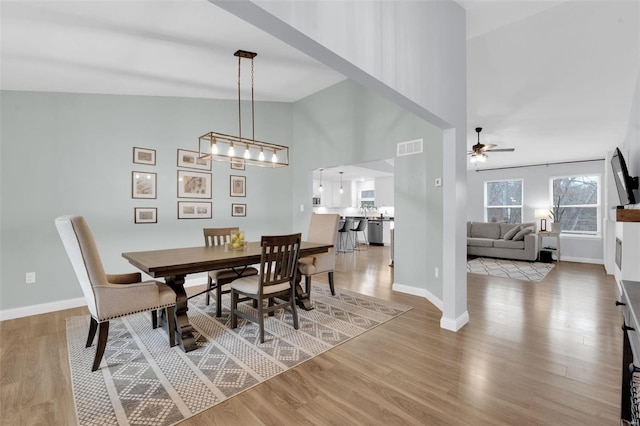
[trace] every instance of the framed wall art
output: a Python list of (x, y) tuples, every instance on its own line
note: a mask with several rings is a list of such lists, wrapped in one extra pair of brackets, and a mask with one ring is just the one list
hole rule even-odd
[(246, 215), (246, 204), (232, 204), (232, 216), (235, 217), (245, 217)]
[(244, 159), (240, 158), (235, 158), (235, 157), (231, 160), (230, 167), (231, 169), (236, 170), (240, 170), (244, 171), (245, 169), (245, 163)]
[(156, 199), (156, 187), (157, 177), (156, 173), (137, 171), (132, 171), (132, 198), (151, 199)]
[(133, 147), (133, 163), (151, 165), (156, 165), (156, 150), (136, 147)]
[(178, 198), (197, 198), (212, 199), (212, 173), (207, 173), (183, 170), (178, 170)]
[(230, 175), (230, 197), (246, 197), (246, 177), (244, 176)]
[(178, 211), (177, 215), (178, 219), (212, 219), (212, 202), (202, 202), (182, 201), (178, 201)]
[(134, 223), (138, 224), (141, 223), (157, 223), (157, 208), (153, 207), (134, 207)]
[(177, 149), (177, 166), (180, 167), (196, 169), (211, 171), (212, 167), (211, 160), (202, 159), (198, 158), (199, 154), (198, 152), (180, 149)]

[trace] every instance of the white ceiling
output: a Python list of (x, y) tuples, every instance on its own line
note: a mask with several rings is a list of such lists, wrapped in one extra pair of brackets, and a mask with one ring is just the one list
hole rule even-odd
[[(6, 90), (20, 90), (237, 99), (237, 60), (232, 54), (238, 49), (255, 51), (255, 95), (257, 100), (293, 102), (343, 80), (343, 76), (205, 0), (171, 1), (2, 1), (0, 5), (2, 36), (0, 43), (1, 64), (0, 87)], [(640, 66), (640, 7), (638, 1), (508, 1), (458, 0), (468, 13), (468, 148), (476, 142), (475, 127), (484, 127), (480, 141), (517, 149), (512, 153), (491, 153), (485, 168), (598, 158), (622, 143), (627, 127), (632, 98)], [(248, 87), (248, 68), (243, 68), (243, 94)]]

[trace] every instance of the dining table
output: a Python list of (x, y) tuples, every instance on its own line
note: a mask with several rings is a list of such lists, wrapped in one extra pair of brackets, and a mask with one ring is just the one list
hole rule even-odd
[[(248, 242), (245, 248), (241, 250), (230, 249), (226, 245), (214, 246), (204, 246), (131, 252), (125, 252), (121, 255), (131, 264), (153, 278), (163, 278), (176, 294), (175, 324), (179, 345), (186, 353), (197, 348), (192, 326), (187, 315), (188, 307), (188, 297), (184, 287), (186, 275), (230, 268), (235, 269), (241, 269), (261, 262), (261, 255), (262, 251), (260, 242)], [(299, 253), (299, 258), (327, 252), (334, 245), (302, 241), (300, 246)], [(296, 284), (296, 303), (305, 310), (313, 309), (309, 292), (303, 293), (298, 277)]]

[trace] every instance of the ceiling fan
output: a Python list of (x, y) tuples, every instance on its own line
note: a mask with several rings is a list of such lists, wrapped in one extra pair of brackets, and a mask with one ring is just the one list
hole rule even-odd
[(513, 152), (516, 148), (495, 148), (498, 146), (495, 144), (480, 144), (480, 133), (482, 130), (481, 126), (474, 129), (478, 135), (478, 143), (472, 146), (472, 150), (467, 152), (467, 155), (471, 155), (470, 160), (473, 163), (482, 162), (486, 162), (487, 158), (486, 152)]

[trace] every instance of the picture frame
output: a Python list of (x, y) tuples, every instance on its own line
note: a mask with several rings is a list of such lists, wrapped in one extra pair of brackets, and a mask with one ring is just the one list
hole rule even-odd
[(246, 197), (246, 176), (230, 175), (230, 197)]
[(151, 223), (157, 223), (157, 208), (153, 207), (134, 207), (134, 223), (138, 224)]
[(179, 201), (178, 200), (177, 206), (178, 204), (177, 217), (179, 219), (212, 219), (212, 202)]
[(212, 169), (212, 163), (210, 159), (199, 159), (199, 153), (195, 151), (186, 150), (182, 149), (177, 149), (177, 166), (179, 167), (195, 169), (211, 171)]
[(232, 203), (231, 208), (231, 216), (234, 217), (246, 217), (246, 204), (238, 204)]
[(212, 174), (185, 170), (178, 170), (177, 174), (178, 178), (178, 198), (187, 198), (212, 199)]
[(245, 160), (241, 158), (234, 157), (233, 159), (232, 157), (230, 164), (230, 168), (234, 170), (239, 170), (244, 171), (245, 169)]
[(157, 199), (157, 173), (138, 171), (132, 171), (132, 198), (137, 199)]
[(156, 166), (156, 150), (152, 149), (143, 148), (137, 147), (133, 147), (133, 163), (140, 164), (152, 165)]

